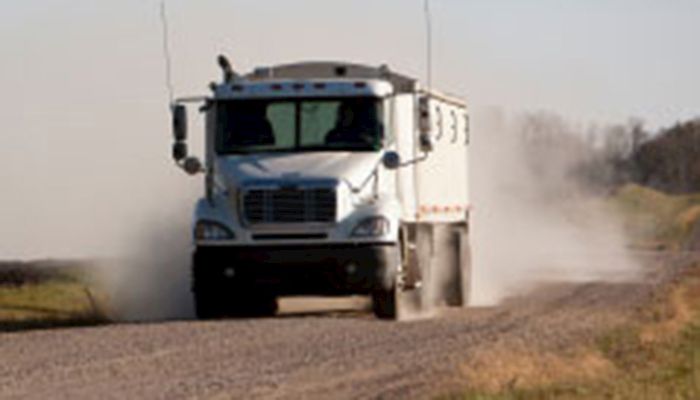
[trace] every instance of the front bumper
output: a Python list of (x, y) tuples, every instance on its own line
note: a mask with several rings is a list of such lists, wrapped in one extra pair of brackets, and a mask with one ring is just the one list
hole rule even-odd
[(365, 244), (359, 245), (344, 244), (340, 245), (288, 246), (212, 247), (198, 247), (193, 254), (194, 286), (223, 289), (239, 287), (252, 288), (277, 295), (336, 295), (367, 294), (380, 287), (390, 285), (399, 262), (397, 247), (392, 244)]

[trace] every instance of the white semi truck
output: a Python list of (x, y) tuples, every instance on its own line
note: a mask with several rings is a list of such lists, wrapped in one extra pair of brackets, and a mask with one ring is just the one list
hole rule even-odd
[[(399, 318), (406, 307), (461, 306), (468, 302), (470, 281), (469, 220), (470, 211), (468, 169), (470, 140), (467, 107), (462, 100), (426, 89), (416, 80), (386, 68), (334, 62), (310, 62), (259, 68), (244, 76), (235, 72), (225, 57), (219, 57), (223, 81), (210, 84), (211, 96), (179, 99), (172, 105), (175, 161), (190, 174), (204, 174), (206, 193), (196, 206), (193, 225), (192, 289), (198, 318), (275, 314), (278, 296), (313, 295), (329, 296), (370, 295), (376, 317), (388, 319)], [(205, 116), (205, 161), (187, 155), (187, 103), (202, 102), (200, 110)]]

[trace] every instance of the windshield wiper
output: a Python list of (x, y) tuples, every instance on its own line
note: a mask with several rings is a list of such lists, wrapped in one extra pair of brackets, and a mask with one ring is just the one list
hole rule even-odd
[(275, 148), (271, 149), (229, 149), (218, 151), (218, 154), (223, 155), (246, 155), (264, 153), (275, 153), (290, 152), (294, 152), (297, 150), (294, 148)]
[(373, 147), (369, 145), (361, 144), (349, 144), (335, 145), (327, 145), (303, 146), (292, 148), (249, 149), (242, 148), (218, 150), (218, 154), (223, 155), (247, 155), (263, 153), (292, 153), (310, 151), (327, 151), (331, 152), (344, 151), (377, 151), (381, 149), (378, 147)]
[(338, 146), (328, 145), (306, 146), (301, 146), (295, 150), (302, 151), (377, 151), (377, 149), (368, 145), (360, 144), (343, 144)]

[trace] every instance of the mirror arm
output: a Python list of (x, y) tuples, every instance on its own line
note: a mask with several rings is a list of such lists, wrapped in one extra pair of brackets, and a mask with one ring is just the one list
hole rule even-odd
[(429, 154), (428, 152), (424, 152), (422, 156), (415, 158), (411, 160), (408, 160), (399, 164), (399, 168), (409, 166), (427, 160)]
[(202, 106), (199, 107), (199, 111), (200, 113), (204, 113), (210, 110), (214, 102), (209, 99), (207, 99)]
[(350, 189), (353, 194), (360, 193), (367, 184), (375, 177), (375, 182), (378, 181), (378, 169), (382, 162), (381, 158), (376, 164), (368, 176), (362, 182), (359, 187), (354, 187), (350, 181), (342, 177), (342, 181), (346, 183)]
[(379, 198), (379, 170), (378, 165), (376, 169), (375, 167), (374, 173), (372, 175), (374, 179), (373, 180), (373, 196), (375, 200)]

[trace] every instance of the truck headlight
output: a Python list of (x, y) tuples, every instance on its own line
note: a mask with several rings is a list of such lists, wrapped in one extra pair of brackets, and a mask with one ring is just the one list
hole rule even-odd
[(372, 216), (374, 217), (369, 217), (362, 220), (354, 227), (351, 236), (356, 237), (377, 237), (386, 235), (390, 229), (390, 223), (388, 219), (382, 216)]
[(194, 231), (194, 237), (198, 240), (226, 240), (235, 239), (234, 233), (228, 228), (222, 224), (214, 221), (201, 220), (197, 222)]

